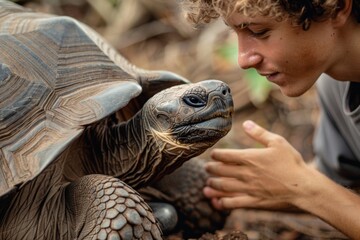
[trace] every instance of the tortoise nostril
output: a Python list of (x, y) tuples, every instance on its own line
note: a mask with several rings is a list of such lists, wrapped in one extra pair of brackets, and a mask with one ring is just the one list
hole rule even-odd
[(225, 95), (230, 94), (230, 88), (226, 87), (222, 90), (222, 94)]

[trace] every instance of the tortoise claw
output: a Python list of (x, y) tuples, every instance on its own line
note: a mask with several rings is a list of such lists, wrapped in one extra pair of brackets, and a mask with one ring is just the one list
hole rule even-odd
[(148, 204), (151, 208), (155, 217), (156, 217), (159, 223), (161, 229), (164, 235), (167, 235), (172, 232), (175, 228), (178, 222), (178, 215), (176, 210), (171, 204), (160, 202), (149, 202)]

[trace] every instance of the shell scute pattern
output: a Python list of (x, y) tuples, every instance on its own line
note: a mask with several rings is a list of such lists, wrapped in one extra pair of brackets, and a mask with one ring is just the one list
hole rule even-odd
[[(97, 45), (103, 42), (99, 37), (82, 24), (69, 17), (57, 17), (39, 13), (35, 14), (15, 5), (1, 1), (0, 28), (1, 32), (0, 39), (1, 50), (0, 61), (0, 117), (1, 123), (0, 127), (1, 167), (0, 196), (13, 189), (15, 185), (28, 181), (35, 177), (83, 131), (83, 125), (97, 121), (115, 111), (120, 109), (141, 92), (141, 88), (134, 77), (112, 61)], [(114, 99), (115, 103), (108, 100)]]

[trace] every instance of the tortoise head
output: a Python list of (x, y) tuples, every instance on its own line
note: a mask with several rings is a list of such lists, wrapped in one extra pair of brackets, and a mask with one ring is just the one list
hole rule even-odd
[(201, 153), (214, 144), (220, 139), (226, 135), (231, 128), (233, 109), (233, 102), (229, 87), (224, 82), (216, 80), (208, 80), (192, 84), (185, 84), (176, 86), (163, 90), (152, 97), (144, 106), (146, 117), (146, 124), (151, 131), (157, 142), (162, 142), (166, 144), (167, 148), (171, 148), (172, 153), (178, 149), (177, 154), (184, 155), (190, 157)]

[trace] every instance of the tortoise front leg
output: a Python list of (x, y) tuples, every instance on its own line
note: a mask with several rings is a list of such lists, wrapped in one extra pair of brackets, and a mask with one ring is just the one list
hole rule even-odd
[(226, 219), (229, 215), (229, 211), (218, 210), (213, 207), (209, 199), (204, 196), (202, 190), (209, 176), (205, 170), (204, 165), (207, 160), (199, 158), (193, 158), (185, 163), (171, 174), (165, 176), (150, 187), (142, 188), (139, 191), (147, 202), (164, 202), (172, 204), (177, 211), (179, 219), (177, 226), (178, 229), (181, 229), (185, 238), (197, 238), (207, 232), (214, 232), (220, 229), (224, 226)]
[(76, 239), (161, 239), (161, 230), (149, 206), (143, 200), (138, 193), (124, 183), (117, 179), (109, 176), (101, 175), (87, 175), (72, 183), (66, 187), (66, 200), (67, 208), (73, 218)]

